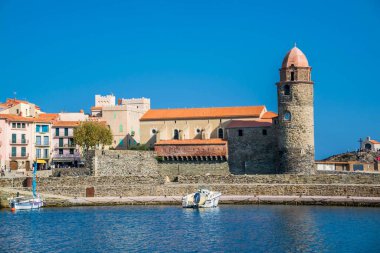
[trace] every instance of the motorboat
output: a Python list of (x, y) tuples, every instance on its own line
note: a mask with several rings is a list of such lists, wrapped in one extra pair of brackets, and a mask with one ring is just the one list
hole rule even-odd
[(185, 208), (208, 208), (217, 207), (221, 194), (222, 196), (221, 192), (211, 191), (207, 189), (201, 189), (194, 193), (192, 193), (187, 195), (182, 198), (182, 207)]
[(37, 209), (41, 208), (44, 204), (44, 202), (40, 195), (36, 193), (36, 185), (37, 185), (36, 181), (36, 177), (37, 163), (34, 163), (33, 170), (32, 191), (32, 197), (28, 197), (20, 196), (19, 197), (18, 192), (16, 197), (9, 199), (9, 205), (12, 211), (19, 210), (24, 210)]

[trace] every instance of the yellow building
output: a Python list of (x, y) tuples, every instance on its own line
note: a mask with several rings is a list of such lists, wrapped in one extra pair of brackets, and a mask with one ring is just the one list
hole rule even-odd
[(232, 120), (253, 120), (265, 122), (272, 122), (272, 118), (277, 115), (272, 112), (268, 112), (265, 106), (245, 106), (243, 107), (195, 108), (187, 109), (152, 109), (146, 112), (140, 120), (140, 132), (141, 144), (145, 144), (153, 147), (155, 143), (164, 140), (177, 140), (202, 139), (204, 140), (217, 138), (226, 139), (226, 128)]

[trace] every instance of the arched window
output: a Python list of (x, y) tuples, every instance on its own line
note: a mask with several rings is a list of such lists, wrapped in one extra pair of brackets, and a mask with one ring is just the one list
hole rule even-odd
[(218, 131), (218, 138), (219, 138), (223, 139), (224, 137), (224, 132), (222, 128), (219, 128)]
[(294, 81), (295, 79), (295, 74), (292, 70), (291, 72), (291, 81)]
[(367, 150), (371, 150), (372, 149), (372, 145), (368, 143), (366, 144), (365, 145), (365, 149)]
[(178, 129), (175, 129), (174, 132), (174, 139), (177, 140), (179, 139), (179, 133)]
[(290, 121), (291, 119), (291, 113), (288, 111), (287, 110), (284, 114), (284, 121)]
[(289, 85), (285, 85), (284, 88), (284, 95), (290, 95), (290, 86)]

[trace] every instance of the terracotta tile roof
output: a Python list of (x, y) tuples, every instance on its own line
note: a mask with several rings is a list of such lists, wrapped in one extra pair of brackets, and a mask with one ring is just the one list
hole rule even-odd
[(373, 144), (380, 144), (380, 142), (379, 142), (375, 140), (371, 140), (369, 141)]
[(6, 119), (7, 121), (14, 122), (34, 122), (35, 120), (35, 118), (29, 117), (24, 117), (16, 115), (8, 114), (0, 114), (0, 119)]
[(206, 108), (174, 109), (153, 109), (146, 112), (140, 120), (140, 121), (161, 120), (198, 119), (224, 118), (237, 118), (260, 117), (265, 110), (266, 110), (265, 106), (248, 106), (244, 107), (224, 107)]
[(228, 142), (221, 139), (216, 138), (214, 139), (195, 139), (177, 140), (162, 140), (158, 141), (155, 145), (224, 145)]
[[(28, 104), (33, 104), (25, 100), (21, 100), (17, 99), (7, 98), (6, 102), (5, 102), (1, 104), (0, 103), (0, 107), (8, 108), (12, 107), (21, 103)], [(40, 110), (40, 107), (36, 105), (35, 104), (36, 109)]]
[(53, 123), (53, 127), (75, 127), (79, 126), (81, 122), (79, 121), (56, 121)]
[(37, 118), (38, 119), (50, 120), (54, 120), (58, 119), (59, 115), (60, 114), (50, 113), (42, 113), (44, 114), (39, 114)]
[(98, 107), (95, 106), (93, 107), (91, 107), (91, 111), (94, 110), (102, 110), (102, 107), (96, 106)]
[(272, 125), (272, 123), (271, 122), (259, 121), (237, 120), (233, 120), (228, 124), (226, 128), (245, 128), (262, 127), (267, 127)]
[(274, 118), (278, 116), (276, 113), (269, 111), (268, 111), (264, 113), (261, 118), (264, 119), (270, 119)]

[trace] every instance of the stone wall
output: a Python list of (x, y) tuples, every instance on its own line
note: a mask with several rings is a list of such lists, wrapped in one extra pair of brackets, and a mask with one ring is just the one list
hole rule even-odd
[(380, 174), (354, 174), (335, 174), (299, 175), (289, 174), (267, 175), (247, 175), (243, 176), (241, 175), (209, 176), (191, 175), (183, 176), (178, 176), (178, 183), (187, 184), (203, 183), (208, 184), (273, 184), (271, 185), (280, 184), (349, 184), (372, 185), (380, 185)]
[[(46, 193), (66, 196), (79, 197), (86, 197), (86, 188), (94, 187), (95, 191), (95, 196), (110, 196), (117, 197), (122, 196), (126, 197), (131, 196), (180, 196), (194, 191), (201, 187), (206, 187), (212, 190), (216, 190), (220, 191), (225, 195), (268, 195), (281, 196), (285, 195), (296, 196), (300, 195), (323, 196), (347, 196), (380, 197), (380, 175), (371, 174), (369, 175), (315, 175), (310, 176), (298, 175), (272, 175), (238, 176), (231, 175), (197, 176), (178, 176), (178, 183), (166, 183), (164, 177), (144, 176), (104, 177), (61, 177), (37, 178), (37, 191), (42, 194)], [(18, 178), (16, 179), (0, 179), (0, 187), (4, 187), (31, 191), (31, 188), (25, 188), (26, 184), (26, 178)]]
[(88, 157), (88, 159), (93, 160), (92, 169), (94, 176), (127, 176), (131, 175), (140, 176), (158, 176), (158, 164), (153, 152), (149, 151), (116, 150), (107, 150), (103, 151), (97, 150), (93, 153), (94, 157)]
[(241, 128), (243, 132), (243, 137), (238, 135), (239, 128), (232, 128), (227, 130), (229, 162), (230, 170), (231, 174), (271, 174), (276, 173), (276, 160), (277, 142), (276, 133), (273, 128), (269, 126), (270, 127), (263, 127)]

